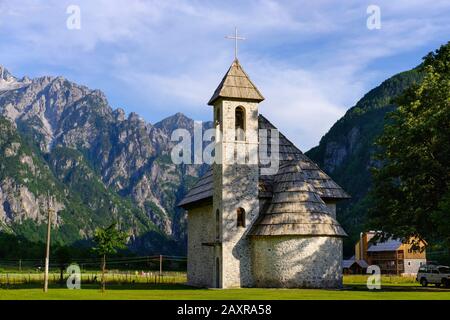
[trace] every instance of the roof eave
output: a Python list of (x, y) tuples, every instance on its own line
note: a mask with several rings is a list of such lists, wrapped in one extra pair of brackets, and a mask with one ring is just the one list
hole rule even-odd
[(265, 100), (265, 98), (261, 96), (261, 98), (249, 98), (231, 97), (219, 95), (218, 95), (212, 97), (207, 104), (211, 106), (214, 106), (215, 102), (220, 99), (234, 101), (246, 101), (259, 103)]
[(292, 236), (305, 237), (315, 237), (322, 236), (326, 237), (343, 238), (348, 237), (348, 234), (344, 232), (343, 234), (336, 234), (320, 233), (312, 234), (310, 233), (306, 234), (294, 233), (274, 234), (255, 234), (251, 232), (246, 236), (249, 238), (255, 237), (253, 238), (262, 237), (282, 237), (289, 236), (294, 237)]
[(190, 202), (185, 202), (185, 204), (182, 200), (177, 206), (186, 210), (193, 209), (191, 208), (202, 206), (200, 205), (204, 205), (211, 204), (213, 199), (210, 195), (210, 197), (208, 197), (200, 199)]
[(336, 197), (328, 196), (320, 196), (321, 199), (326, 202), (329, 201), (331, 202), (332, 201), (338, 202), (339, 201), (351, 199), (351, 196), (346, 193), (344, 194), (346, 195)]

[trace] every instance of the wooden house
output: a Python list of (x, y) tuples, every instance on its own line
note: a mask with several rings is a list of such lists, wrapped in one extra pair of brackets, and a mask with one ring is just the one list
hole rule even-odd
[(376, 232), (372, 231), (361, 234), (360, 239), (355, 246), (355, 261), (365, 261), (369, 265), (376, 265), (380, 267), (382, 274), (411, 275), (416, 274), (420, 266), (426, 263), (426, 242), (415, 238), (411, 238), (407, 241), (402, 241), (398, 239), (389, 239), (383, 242), (379, 240), (375, 240)]

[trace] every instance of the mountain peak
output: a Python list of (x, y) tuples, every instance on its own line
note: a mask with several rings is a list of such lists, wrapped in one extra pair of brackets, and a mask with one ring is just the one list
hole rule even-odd
[[(179, 112), (162, 120), (157, 123), (153, 126), (161, 130), (167, 134), (170, 135), (173, 130), (178, 129), (182, 129), (193, 130), (194, 126), (194, 120), (188, 117), (182, 113)], [(213, 121), (205, 121), (202, 125), (203, 129), (208, 129), (213, 127)]]
[(165, 119), (169, 119), (184, 120), (191, 120), (191, 119), (182, 113), (180, 112), (178, 112), (173, 115)]
[(6, 68), (1, 65), (0, 66), (0, 91), (4, 91), (13, 90), (20, 88), (29, 84), (30, 83), (29, 79), (25, 79), (26, 81), (19, 80), (10, 73)]
[(0, 80), (8, 81), (12, 81), (17, 79), (6, 69), (6, 68), (1, 65), (0, 66)]
[(172, 130), (179, 128), (191, 128), (193, 125), (193, 120), (189, 118), (182, 113), (181, 112), (177, 112), (177, 113), (162, 120), (155, 124), (155, 128), (156, 127), (161, 129)]
[(177, 112), (177, 113), (162, 120), (161, 119), (161, 123), (163, 121), (181, 122), (179, 121), (192, 121), (192, 119), (191, 119), (182, 113), (181, 112)]

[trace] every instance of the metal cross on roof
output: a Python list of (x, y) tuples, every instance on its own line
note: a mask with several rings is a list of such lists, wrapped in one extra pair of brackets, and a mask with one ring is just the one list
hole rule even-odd
[(230, 39), (236, 40), (235, 41), (235, 59), (237, 59), (238, 46), (238, 42), (236, 41), (241, 40), (245, 40), (245, 38), (243, 37), (239, 37), (238, 35), (238, 31), (236, 26), (235, 29), (235, 35), (233, 36), (225, 36), (225, 38)]

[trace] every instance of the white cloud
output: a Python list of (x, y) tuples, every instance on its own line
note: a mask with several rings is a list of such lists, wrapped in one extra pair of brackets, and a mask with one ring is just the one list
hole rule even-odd
[(84, 81), (88, 85), (105, 90), (107, 94), (121, 97), (121, 106), (127, 110), (140, 112), (150, 120), (155, 121), (178, 111), (197, 118), (209, 119), (210, 113), (205, 105), (233, 58), (232, 42), (222, 39), (237, 25), (248, 40), (241, 44), (241, 61), (255, 83), (267, 98), (260, 110), (304, 150), (316, 144), (329, 127), (372, 86), (375, 80), (381, 82), (387, 75), (369, 67), (379, 60), (404, 54), (433, 42), (448, 40), (450, 33), (450, 2), (438, 0), (431, 5), (418, 0), (376, 1), (381, 8), (382, 30), (372, 31), (366, 29), (366, 6), (372, 3), (356, 0), (351, 0), (338, 4), (326, 1), (285, 1), (261, 0), (237, 1), (191, 1), (173, 0), (161, 1), (120, 0), (76, 1), (81, 9), (81, 31), (66, 30), (66, 7), (74, 2), (55, 0), (40, 2), (29, 0), (0, 3), (0, 36), (2, 43), (0, 62), (8, 67), (21, 67), (34, 74), (53, 72)]

